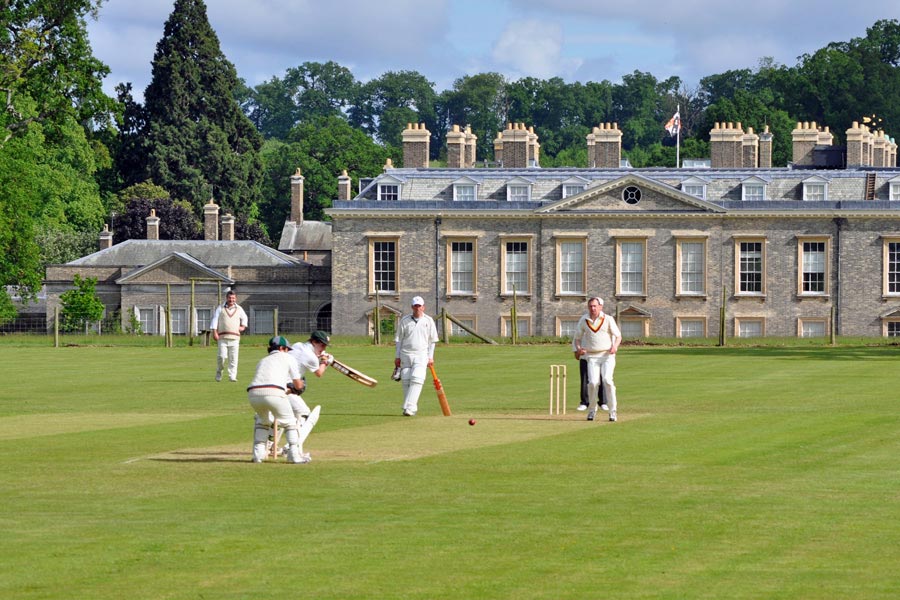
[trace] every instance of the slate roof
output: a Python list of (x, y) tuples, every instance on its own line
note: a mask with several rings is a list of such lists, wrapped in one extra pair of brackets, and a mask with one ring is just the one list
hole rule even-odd
[[(545, 168), (515, 169), (408, 169), (404, 168), (392, 169), (374, 179), (353, 200), (335, 201), (326, 214), (339, 216), (343, 213), (387, 211), (408, 214), (432, 211), (449, 211), (454, 213), (529, 212), (548, 213), (554, 205), (569, 208), (577, 207), (580, 199), (628, 181), (640, 182), (684, 203), (715, 212), (737, 213), (765, 211), (770, 212), (837, 211), (900, 214), (900, 201), (888, 201), (888, 184), (900, 177), (900, 167), (866, 167), (839, 169), (816, 169), (794, 166), (779, 168), (757, 169), (660, 168), (632, 169)], [(524, 179), (533, 183), (530, 201), (506, 201), (506, 184)], [(818, 180), (828, 184), (828, 199), (822, 201), (802, 200), (803, 183)], [(478, 185), (476, 201), (453, 201), (453, 185), (464, 178)], [(759, 202), (742, 200), (742, 184), (757, 180), (767, 185), (766, 200)], [(377, 200), (377, 186), (384, 181), (401, 183), (402, 187), (400, 200)], [(705, 182), (708, 195), (698, 204), (681, 191), (681, 185), (699, 180)], [(586, 188), (580, 195), (562, 199), (562, 186), (574, 178), (584, 180)], [(874, 173), (877, 183), (876, 200), (865, 199), (866, 176)]]
[(303, 221), (299, 223), (288, 221), (284, 226), (279, 244), (279, 250), (332, 250), (332, 232), (331, 223), (316, 221)]
[(262, 267), (295, 266), (303, 262), (291, 256), (265, 246), (255, 241), (157, 240), (141, 240), (133, 239), (119, 243), (66, 264), (70, 266), (103, 266), (132, 267), (152, 264), (172, 254), (185, 254), (209, 267)]

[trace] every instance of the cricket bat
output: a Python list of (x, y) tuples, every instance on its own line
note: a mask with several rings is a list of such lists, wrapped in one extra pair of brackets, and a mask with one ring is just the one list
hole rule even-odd
[(451, 416), (451, 412), (447, 398), (440, 381), (437, 376), (433, 365), (430, 365), (429, 368), (433, 378), (433, 382), (441, 409), (444, 416)]
[(377, 380), (343, 363), (332, 357), (331, 360), (330, 366), (351, 379), (368, 387), (375, 387), (377, 384)]

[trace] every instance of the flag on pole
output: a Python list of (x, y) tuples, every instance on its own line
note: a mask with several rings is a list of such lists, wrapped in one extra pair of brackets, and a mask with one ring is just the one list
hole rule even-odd
[(678, 111), (676, 112), (665, 125), (665, 128), (669, 135), (673, 137), (677, 136), (680, 130), (681, 125), (680, 122), (680, 115)]

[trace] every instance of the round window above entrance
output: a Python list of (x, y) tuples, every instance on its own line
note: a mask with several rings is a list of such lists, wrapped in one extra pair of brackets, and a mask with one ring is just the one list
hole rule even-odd
[(622, 198), (626, 203), (631, 204), (637, 204), (641, 199), (642, 192), (638, 187), (634, 186), (628, 186), (623, 190), (622, 194)]

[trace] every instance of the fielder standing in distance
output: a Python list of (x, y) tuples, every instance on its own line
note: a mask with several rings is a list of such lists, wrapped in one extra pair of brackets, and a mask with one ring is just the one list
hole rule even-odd
[(426, 313), (423, 297), (415, 296), (411, 302), (412, 314), (403, 316), (398, 325), (395, 337), (395, 367), (400, 367), (400, 378), (403, 388), (404, 398), (402, 415), (407, 416), (414, 416), (417, 412), (419, 398), (426, 376), (427, 369), (434, 363), (433, 356), (438, 337), (434, 320)]
[(246, 329), (248, 325), (248, 318), (244, 310), (237, 304), (235, 291), (229, 289), (226, 294), (226, 300), (224, 304), (217, 307), (209, 324), (214, 338), (218, 343), (216, 381), (221, 381), (223, 370), (227, 370), (230, 381), (237, 381), (240, 336)]
[(590, 404), (587, 420), (594, 420), (597, 408), (598, 389), (602, 382), (606, 403), (609, 408), (609, 420), (614, 423), (617, 419), (617, 408), (616, 389), (613, 378), (616, 361), (616, 355), (621, 339), (621, 333), (613, 317), (603, 313), (603, 300), (598, 297), (591, 297), (588, 302), (588, 312), (580, 318), (572, 342), (575, 359), (586, 360), (588, 373), (588, 396)]
[(256, 413), (254, 428), (252, 462), (259, 463), (266, 459), (270, 427), (276, 422), (284, 430), (288, 445), (287, 457), (289, 462), (297, 464), (309, 462), (309, 457), (302, 454), (297, 421), (287, 396), (286, 382), (290, 382), (296, 389), (302, 389), (303, 383), (299, 368), (295, 359), (287, 353), (291, 350), (289, 342), (283, 336), (276, 336), (270, 339), (268, 347), (268, 355), (258, 362), (255, 374), (247, 390), (249, 403)]

